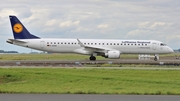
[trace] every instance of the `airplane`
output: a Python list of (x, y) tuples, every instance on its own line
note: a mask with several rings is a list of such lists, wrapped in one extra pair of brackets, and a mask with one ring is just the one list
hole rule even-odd
[(158, 59), (158, 54), (166, 54), (175, 52), (172, 49), (162, 42), (154, 40), (121, 40), (115, 39), (117, 40), (111, 39), (80, 39), (76, 38), (72, 39), (66, 38), (41, 38), (30, 33), (26, 28), (19, 20), (16, 16), (10, 15), (9, 17), (14, 37), (14, 39), (9, 39), (5, 42), (12, 44), (20, 46), (38, 50), (56, 53), (74, 53), (79, 54), (90, 55), (89, 60), (95, 61), (96, 60), (96, 56), (102, 56), (106, 58), (113, 59), (119, 59), (121, 54), (154, 54), (154, 60), (157, 61)]

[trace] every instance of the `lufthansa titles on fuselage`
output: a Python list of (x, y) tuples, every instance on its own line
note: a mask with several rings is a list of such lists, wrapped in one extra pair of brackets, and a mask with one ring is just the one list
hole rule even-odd
[(122, 43), (128, 43), (141, 44), (150, 44), (152, 42), (148, 41), (122, 41)]

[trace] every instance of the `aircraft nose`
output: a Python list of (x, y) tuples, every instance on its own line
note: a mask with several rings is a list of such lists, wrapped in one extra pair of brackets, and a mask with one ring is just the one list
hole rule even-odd
[(169, 52), (172, 53), (175, 51), (169, 47)]

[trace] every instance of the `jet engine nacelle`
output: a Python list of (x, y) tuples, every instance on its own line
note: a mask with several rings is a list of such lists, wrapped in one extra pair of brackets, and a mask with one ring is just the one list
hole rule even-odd
[(109, 52), (105, 53), (105, 57), (108, 58), (112, 59), (116, 59), (120, 58), (120, 51), (107, 51)]

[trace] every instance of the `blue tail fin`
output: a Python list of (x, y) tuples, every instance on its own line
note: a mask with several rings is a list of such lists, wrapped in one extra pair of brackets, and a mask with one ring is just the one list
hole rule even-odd
[(14, 39), (37, 39), (40, 38), (36, 36), (29, 33), (29, 32), (19, 20), (16, 16), (9, 16), (11, 24), (14, 37)]

